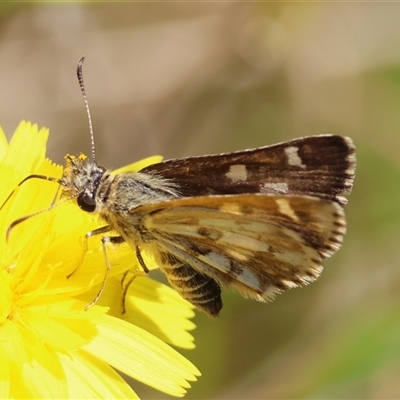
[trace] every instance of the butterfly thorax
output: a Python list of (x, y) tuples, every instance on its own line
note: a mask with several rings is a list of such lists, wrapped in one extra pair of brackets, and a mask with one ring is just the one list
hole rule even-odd
[(142, 226), (142, 218), (143, 214), (135, 211), (138, 207), (145, 206), (156, 203), (161, 203), (179, 197), (179, 196), (172, 182), (155, 175), (138, 172), (128, 172), (115, 175), (102, 180), (98, 188), (96, 195), (96, 212), (115, 230), (129, 242), (129, 237), (132, 237), (134, 231), (141, 234), (141, 236), (147, 236)]

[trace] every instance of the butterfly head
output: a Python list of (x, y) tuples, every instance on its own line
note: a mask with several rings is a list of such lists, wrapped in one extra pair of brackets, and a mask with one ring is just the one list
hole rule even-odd
[(77, 205), (84, 211), (89, 212), (94, 212), (96, 209), (96, 194), (106, 172), (105, 168), (99, 166), (94, 162), (89, 160), (82, 154), (77, 157), (69, 155), (66, 156), (66, 166), (61, 181), (63, 188), (63, 196), (71, 198), (77, 197)]

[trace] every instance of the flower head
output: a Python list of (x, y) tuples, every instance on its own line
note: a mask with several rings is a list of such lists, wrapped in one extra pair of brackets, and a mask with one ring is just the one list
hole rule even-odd
[[(58, 201), (59, 188), (57, 184), (41, 179), (30, 179), (18, 186), (21, 181), (32, 174), (60, 178), (63, 169), (44, 158), (48, 131), (26, 122), (21, 122), (9, 144), (0, 128), (0, 174), (2, 185), (0, 196), (0, 348), (0, 398), (133, 398), (137, 397), (133, 390), (115, 370), (120, 371), (157, 389), (181, 397), (199, 372), (192, 364), (166, 343), (187, 348), (193, 347), (193, 339), (188, 331), (195, 327), (189, 319), (193, 316), (193, 308), (170, 288), (141, 275), (129, 247), (123, 244), (109, 254), (113, 267), (103, 295), (97, 304), (85, 311), (85, 306), (93, 299), (104, 279), (105, 262), (100, 240), (90, 239), (88, 249), (84, 252), (83, 239), (86, 233), (102, 225), (95, 217), (83, 212), (70, 200), (51, 208), (54, 201)], [(135, 278), (126, 293), (126, 313), (122, 314), (122, 287), (131, 277)], [(21, 223), (12, 224), (21, 218)], [(80, 268), (71, 274), (81, 264)]]

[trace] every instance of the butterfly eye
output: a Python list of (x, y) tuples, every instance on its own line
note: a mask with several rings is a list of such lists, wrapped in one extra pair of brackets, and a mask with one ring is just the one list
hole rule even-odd
[(84, 211), (87, 212), (94, 212), (96, 207), (96, 205), (95, 198), (93, 194), (83, 193), (78, 196), (77, 201), (78, 206)]

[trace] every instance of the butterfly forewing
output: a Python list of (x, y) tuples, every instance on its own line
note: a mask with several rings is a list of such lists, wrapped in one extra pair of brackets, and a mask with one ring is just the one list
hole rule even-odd
[(169, 160), (149, 166), (141, 171), (152, 174), (156, 173), (163, 177), (179, 184), (179, 192), (182, 197), (200, 196), (214, 194), (233, 194), (252, 193), (287, 194), (307, 195), (346, 204), (347, 200), (342, 196), (349, 194), (353, 185), (355, 166), (355, 148), (350, 138), (333, 135), (322, 135), (306, 137), (270, 146), (237, 152)]
[[(245, 195), (209, 196), (191, 198), (183, 198), (137, 208), (131, 212), (141, 216), (142, 228), (153, 239), (151, 251), (157, 253), (160, 266), (166, 274), (172, 285), (187, 299), (198, 306), (196, 300), (205, 300), (201, 294), (207, 299), (213, 296), (220, 299), (220, 293), (208, 288), (210, 277), (219, 284), (234, 288), (244, 296), (266, 301), (275, 293), (311, 282), (320, 275), (322, 259), (330, 256), (339, 249), (345, 230), (345, 221), (342, 209), (336, 203), (303, 196), (283, 196), (256, 194)], [(199, 274), (208, 278), (201, 289), (199, 289)], [(195, 279), (196, 284), (188, 286), (188, 281)], [(197, 291), (190, 290), (193, 285)], [(181, 271), (187, 271), (186, 275)]]

